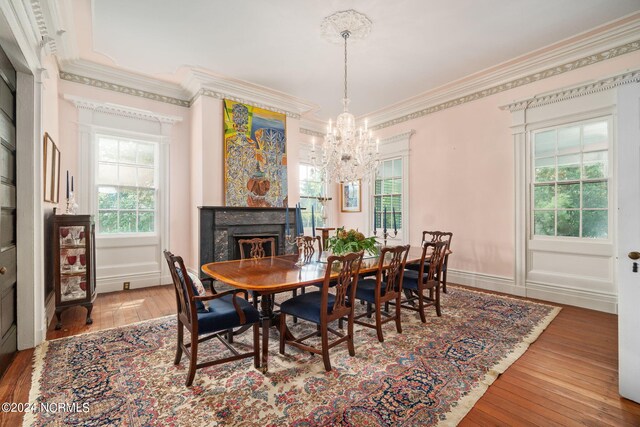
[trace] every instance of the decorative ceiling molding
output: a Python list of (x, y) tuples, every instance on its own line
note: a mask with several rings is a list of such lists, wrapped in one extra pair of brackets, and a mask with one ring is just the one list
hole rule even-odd
[(181, 117), (160, 114), (146, 110), (132, 108), (130, 107), (116, 104), (100, 102), (73, 96), (65, 95), (64, 99), (69, 101), (75, 105), (77, 109), (82, 109), (109, 114), (117, 116), (162, 123), (173, 124), (183, 121)]
[(108, 90), (128, 95), (136, 96), (156, 101), (184, 107), (190, 107), (190, 102), (186, 100), (175, 98), (141, 90), (130, 87), (104, 81), (63, 71), (59, 74), (61, 79), (94, 87)]
[(316, 105), (290, 95), (262, 86), (243, 81), (216, 75), (198, 70), (190, 70), (182, 85), (185, 90), (192, 95), (191, 104), (200, 96), (207, 96), (219, 99), (228, 99), (283, 113), (292, 118), (298, 118), (302, 115), (318, 108)]
[(507, 110), (511, 112), (522, 110), (526, 108), (534, 108), (575, 98), (611, 89), (626, 84), (640, 82), (640, 68), (633, 71), (617, 75), (586, 84), (581, 85), (554, 92), (539, 95), (529, 98), (517, 101), (506, 105), (500, 106), (500, 110)]
[(316, 137), (324, 138), (325, 136), (325, 134), (314, 130), (300, 127), (299, 130), (300, 133), (303, 134)]
[(417, 132), (413, 129), (410, 129), (410, 130), (390, 137), (384, 138), (380, 140), (380, 144), (386, 144), (395, 143), (399, 141), (410, 140), (411, 136), (415, 134)]
[(629, 53), (640, 50), (640, 40), (636, 40), (601, 52), (577, 59), (573, 61), (537, 72), (528, 75), (514, 80), (494, 86), (466, 95), (462, 96), (403, 115), (371, 126), (371, 130), (377, 130), (391, 126), (463, 104), (490, 96), (528, 84), (571, 71)]
[(51, 54), (57, 53), (57, 46), (56, 41), (49, 33), (45, 19), (44, 12), (40, 0), (31, 0), (30, 4), (33, 15), (36, 21), (37, 25), (41, 38), (41, 47), (47, 46)]
[(206, 96), (221, 100), (226, 99), (260, 108), (267, 110), (272, 111), (279, 113), (284, 114), (288, 117), (296, 119), (300, 119), (300, 114), (293, 112), (279, 109), (265, 104), (257, 103), (253, 101), (248, 99), (240, 98), (229, 95), (219, 92), (207, 89), (201, 89), (195, 97), (191, 100), (191, 104), (200, 96)]

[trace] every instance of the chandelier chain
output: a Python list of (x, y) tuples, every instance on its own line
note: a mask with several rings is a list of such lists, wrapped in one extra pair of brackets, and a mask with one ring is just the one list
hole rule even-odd
[(347, 41), (350, 35), (350, 31), (346, 30), (342, 32), (342, 35), (344, 39), (344, 99), (348, 99), (347, 84), (347, 72), (348, 68), (347, 65), (348, 61), (347, 48)]
[(374, 141), (371, 132), (367, 127), (367, 120), (364, 121), (364, 126), (357, 127), (355, 117), (348, 109), (348, 39), (353, 36), (354, 40), (363, 39), (369, 32), (372, 23), (367, 17), (353, 10), (348, 10), (333, 14), (323, 20), (322, 31), (325, 35), (331, 34), (338, 35), (343, 39), (344, 47), (344, 85), (343, 112), (338, 115), (334, 128), (330, 119), (326, 135), (318, 153), (315, 149), (315, 141), (312, 142), (311, 161), (320, 170), (325, 182), (331, 181), (338, 182), (351, 182), (360, 179), (369, 180), (377, 169), (379, 163), (378, 148), (378, 140)]

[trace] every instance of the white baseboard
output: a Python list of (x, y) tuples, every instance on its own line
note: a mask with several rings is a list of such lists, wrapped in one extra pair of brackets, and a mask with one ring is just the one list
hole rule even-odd
[(472, 287), (542, 300), (562, 304), (569, 305), (611, 313), (617, 313), (617, 295), (576, 288), (572, 288), (546, 283), (528, 281), (525, 287), (516, 287), (513, 279), (507, 277), (449, 269), (447, 278), (448, 282), (455, 283)]
[(450, 282), (473, 287), (488, 290), (520, 296), (525, 296), (525, 289), (520, 287), (516, 287), (512, 278), (501, 276), (478, 273), (452, 269), (449, 269), (447, 275), (447, 282)]
[(576, 288), (561, 287), (557, 285), (545, 283), (533, 282), (526, 282), (527, 293), (527, 297), (574, 306), (615, 314), (617, 313), (617, 295), (599, 292)]
[(130, 282), (130, 289), (134, 289), (162, 285), (171, 283), (172, 279), (169, 275), (161, 276), (161, 273), (143, 273), (141, 274), (133, 274), (118, 276), (111, 276), (107, 278), (97, 278), (96, 287), (98, 293), (105, 293), (118, 291), (122, 291), (124, 282)]

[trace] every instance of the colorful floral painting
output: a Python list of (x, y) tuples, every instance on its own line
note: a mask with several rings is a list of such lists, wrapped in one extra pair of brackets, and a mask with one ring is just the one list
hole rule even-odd
[(285, 206), (287, 199), (286, 123), (286, 115), (229, 100), (224, 100), (224, 122), (225, 202), (226, 206), (256, 207), (280, 207)]

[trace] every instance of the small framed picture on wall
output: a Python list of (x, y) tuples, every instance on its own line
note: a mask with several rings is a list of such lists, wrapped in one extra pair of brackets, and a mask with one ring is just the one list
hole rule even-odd
[(356, 181), (348, 182), (340, 184), (341, 212), (361, 212), (361, 179)]

